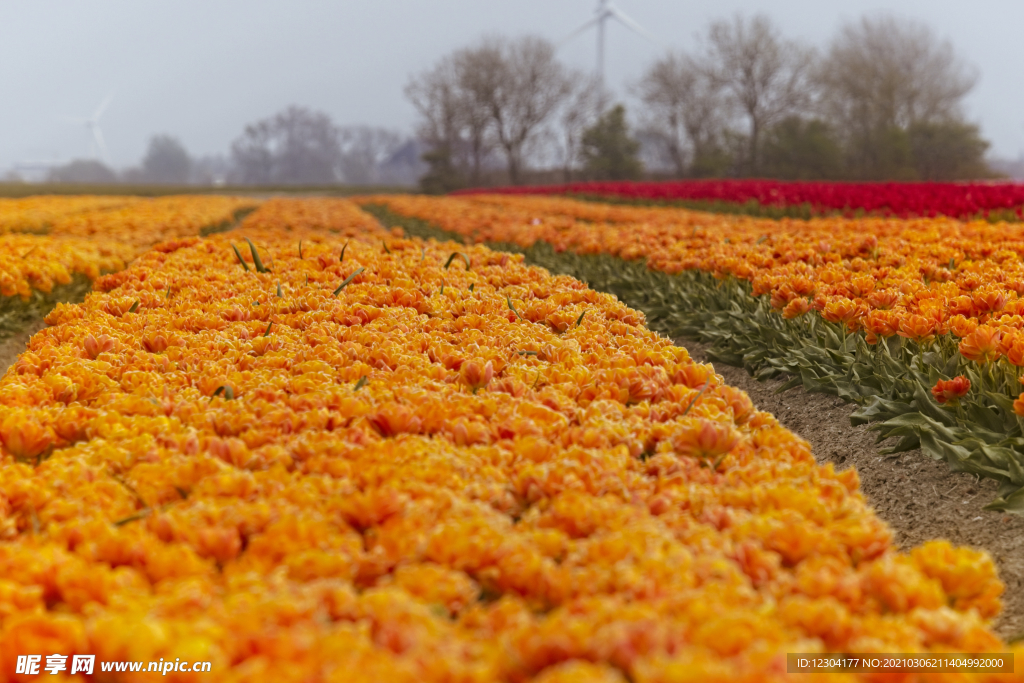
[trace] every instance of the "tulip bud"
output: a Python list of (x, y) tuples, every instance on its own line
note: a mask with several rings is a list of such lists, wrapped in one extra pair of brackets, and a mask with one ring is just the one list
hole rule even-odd
[(460, 369), (460, 373), (463, 380), (473, 391), (474, 395), (478, 389), (488, 386), (493, 377), (493, 366), (491, 360), (482, 365), (476, 360), (472, 360), (464, 363)]

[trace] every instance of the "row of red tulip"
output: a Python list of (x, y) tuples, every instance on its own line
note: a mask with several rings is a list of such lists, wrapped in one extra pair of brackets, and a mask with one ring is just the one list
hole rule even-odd
[(963, 218), (996, 215), (1020, 218), (1024, 209), (1024, 184), (1015, 183), (865, 182), (819, 182), (751, 179), (747, 180), (696, 180), (653, 182), (581, 182), (559, 185), (522, 187), (484, 188), (459, 191), (455, 195), (480, 194), (579, 195), (615, 199), (666, 202), (700, 202), (739, 205), (751, 202), (763, 207), (805, 207), (815, 214), (825, 215), (837, 212), (844, 214), (864, 213), (900, 217), (932, 217), (942, 215)]

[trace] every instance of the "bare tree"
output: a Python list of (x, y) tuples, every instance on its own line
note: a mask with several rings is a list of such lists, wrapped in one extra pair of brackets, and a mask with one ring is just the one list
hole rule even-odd
[(512, 41), (495, 38), (487, 39), (477, 48), (460, 52), (464, 87), (480, 110), (488, 112), (493, 132), (506, 158), (510, 181), (514, 184), (520, 183), (524, 160), (524, 152), (533, 135), (557, 110), (571, 91), (571, 84), (564, 66), (556, 60), (554, 44), (541, 38), (528, 36)]
[(412, 103), (422, 118), (418, 128), (419, 135), (431, 147), (453, 147), (460, 134), (458, 87), (453, 58), (446, 57), (433, 67), (410, 78), (404, 89), (405, 95)]
[(747, 152), (749, 171), (756, 174), (759, 168), (759, 148), (763, 130), (787, 116), (807, 109), (810, 103), (810, 68), (813, 52), (797, 43), (782, 38), (777, 28), (766, 15), (756, 15), (750, 19), (737, 14), (731, 21), (716, 21), (710, 25), (707, 36), (707, 58), (712, 76), (724, 89), (731, 101), (746, 118), (749, 126)]
[(232, 159), (239, 172), (241, 182), (249, 184), (291, 184), (322, 185), (336, 182), (341, 153), (337, 129), (327, 114), (292, 106), (276, 115), (247, 126), (242, 135), (232, 145)]
[(357, 185), (368, 185), (380, 182), (380, 167), (404, 142), (402, 135), (396, 131), (383, 128), (363, 125), (340, 127), (339, 132), (339, 140), (341, 148), (340, 164), (341, 176), (346, 183)]
[(435, 158), (443, 162), (466, 168), (471, 183), (479, 182), (483, 165), (494, 145), (489, 134), (490, 116), (486, 107), (475, 100), (467, 89), (473, 62), (471, 50), (461, 50), (443, 58), (433, 67), (411, 78), (404, 91), (422, 117), (417, 132)]
[(595, 124), (610, 100), (610, 95), (596, 75), (587, 75), (579, 70), (568, 74), (571, 85), (560, 114), (558, 122), (558, 132), (555, 136), (559, 141), (564, 182), (571, 182), (573, 172), (580, 158), (582, 139), (584, 132)]
[(901, 140), (912, 125), (962, 120), (962, 100), (977, 82), (977, 73), (957, 56), (949, 41), (940, 39), (926, 24), (882, 14), (863, 18), (842, 25), (815, 74), (822, 96), (822, 109), (836, 129), (845, 132), (846, 144), (852, 155), (850, 162), (863, 175), (885, 173), (886, 155), (891, 156), (892, 140)]
[(554, 46), (542, 38), (526, 37), (514, 40), (492, 37), (484, 40), (475, 46), (461, 49), (443, 58), (432, 68), (413, 77), (406, 87), (406, 94), (423, 117), (418, 132), (431, 150), (428, 157), (438, 167), (459, 162), (468, 167), (471, 182), (479, 182), (484, 164), (494, 147), (500, 148), (506, 159), (510, 181), (519, 183), (527, 153), (535, 139), (571, 92), (571, 83), (564, 66), (556, 59)]
[(142, 176), (145, 181), (161, 184), (184, 184), (188, 182), (192, 165), (192, 159), (185, 148), (178, 139), (168, 135), (155, 135), (150, 140), (146, 154), (142, 162)]
[(715, 144), (718, 130), (724, 126), (729, 117), (728, 107), (723, 97), (721, 82), (712, 76), (711, 71), (692, 56), (679, 52), (666, 55), (651, 65), (635, 86), (635, 90), (644, 105), (646, 130), (657, 134), (664, 142), (665, 149), (678, 176), (687, 175), (689, 159), (708, 155)]

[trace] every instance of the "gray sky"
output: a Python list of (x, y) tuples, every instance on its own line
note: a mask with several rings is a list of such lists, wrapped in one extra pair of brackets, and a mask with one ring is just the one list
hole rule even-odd
[[(114, 164), (121, 168), (138, 162), (152, 133), (177, 135), (193, 154), (224, 153), (246, 124), (294, 103), (326, 111), (338, 123), (369, 123), (411, 131), (416, 115), (401, 93), (409, 75), (428, 66), (444, 54), (490, 33), (535, 33), (558, 41), (591, 16), (597, 0), (359, 0), (172, 0), (2, 0), (0, 8), (0, 169), (28, 160), (63, 160), (90, 156), (90, 138), (84, 126), (66, 122), (67, 117), (87, 118), (110, 93), (115, 96), (100, 122)], [(1024, 60), (1020, 29), (1024, 24), (1024, 3), (1017, 0), (774, 0), (717, 0), (617, 0), (617, 5), (658, 38), (660, 46), (651, 45), (618, 25), (610, 24), (607, 52), (608, 83), (623, 97), (627, 87), (664, 48), (694, 48), (696, 35), (711, 19), (764, 11), (790, 36), (822, 47), (843, 20), (882, 10), (927, 22), (981, 72), (981, 81), (968, 100), (970, 118), (980, 123), (996, 154), (1014, 158), (1024, 150), (1024, 89), (1019, 76)], [(567, 64), (593, 69), (596, 37), (591, 31), (560, 50)]]

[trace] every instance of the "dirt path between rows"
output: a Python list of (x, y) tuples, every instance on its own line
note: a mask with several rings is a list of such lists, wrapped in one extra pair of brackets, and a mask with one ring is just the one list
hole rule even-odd
[[(856, 468), (860, 477), (862, 491), (879, 516), (889, 524), (900, 547), (908, 548), (933, 539), (946, 538), (956, 545), (966, 545), (987, 550), (994, 558), (1006, 588), (1003, 613), (994, 624), (995, 631), (1004, 638), (1012, 638), (1024, 632), (1024, 527), (1023, 517), (982, 510), (996, 495), (997, 483), (990, 479), (978, 479), (972, 475), (952, 472), (944, 462), (937, 462), (917, 450), (886, 457), (879, 455), (875, 432), (869, 432), (867, 426), (852, 427), (848, 417), (857, 407), (831, 395), (807, 392), (801, 386), (776, 395), (784, 380), (757, 381), (741, 368), (714, 362), (715, 370), (731, 385), (746, 391), (758, 408), (774, 414), (784, 426), (809, 441), (819, 463), (833, 462), (837, 469)], [(708, 362), (705, 343), (677, 340), (697, 361)]]
[(29, 323), (20, 331), (10, 336), (0, 339), (0, 376), (6, 373), (6, 370), (16, 361), (19, 354), (25, 351), (29, 340), (34, 334), (46, 326), (42, 319), (37, 319)]

